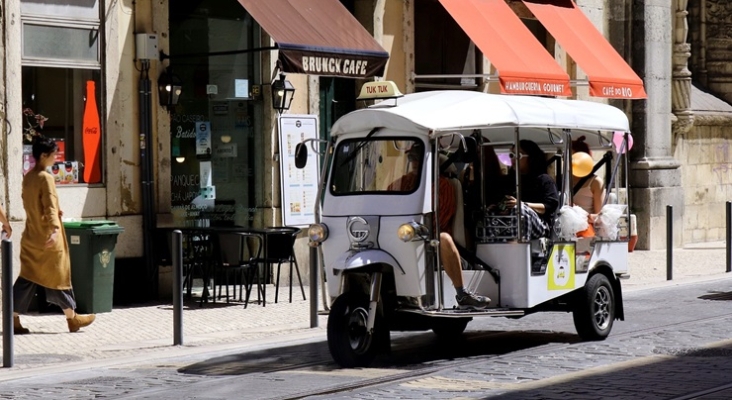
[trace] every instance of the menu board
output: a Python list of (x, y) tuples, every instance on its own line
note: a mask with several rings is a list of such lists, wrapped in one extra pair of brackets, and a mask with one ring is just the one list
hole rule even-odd
[(308, 158), (307, 165), (302, 169), (297, 169), (295, 165), (295, 149), (297, 144), (307, 139), (317, 139), (319, 126), (317, 115), (288, 115), (278, 116), (279, 142), (283, 224), (287, 226), (305, 226), (314, 223), (314, 212), (316, 204), (319, 170), (318, 165), (319, 157), (313, 150), (311, 146), (312, 142), (308, 142)]

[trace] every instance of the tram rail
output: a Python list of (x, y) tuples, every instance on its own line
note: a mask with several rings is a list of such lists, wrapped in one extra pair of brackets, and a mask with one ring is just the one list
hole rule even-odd
[[(367, 379), (356, 382), (341, 384), (314, 390), (307, 390), (289, 395), (271, 398), (275, 400), (295, 400), (309, 397), (339, 394), (358, 390), (374, 388), (410, 380), (432, 374), (447, 369), (462, 368), (481, 363), (500, 355), (492, 354), (474, 357), (468, 360), (451, 361), (432, 366), (428, 366), (391, 375)], [(635, 336), (640, 334), (657, 332), (672, 328), (720, 320), (732, 317), (732, 313), (710, 317), (701, 318), (654, 327), (613, 334), (612, 339)], [(705, 395), (732, 389), (732, 383), (720, 386), (670, 399), (671, 400), (691, 400)], [(553, 343), (540, 347), (532, 348), (532, 354), (556, 353), (573, 345), (573, 343)], [(514, 331), (503, 331), (471, 336), (471, 340), (484, 339), (494, 336), (501, 336), (518, 332)], [(277, 371), (290, 371), (314, 365), (324, 365), (331, 364), (331, 361), (319, 363), (307, 363), (307, 365), (292, 365), (288, 367), (278, 368)]]

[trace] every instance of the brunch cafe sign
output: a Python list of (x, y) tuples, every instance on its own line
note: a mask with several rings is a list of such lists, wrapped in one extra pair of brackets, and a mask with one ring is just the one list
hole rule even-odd
[(282, 71), (290, 73), (299, 73), (313, 75), (358, 78), (367, 78), (375, 76), (382, 76), (388, 59), (388, 54), (363, 52), (358, 54), (347, 54), (323, 53), (279, 47), (279, 60), (282, 66)]

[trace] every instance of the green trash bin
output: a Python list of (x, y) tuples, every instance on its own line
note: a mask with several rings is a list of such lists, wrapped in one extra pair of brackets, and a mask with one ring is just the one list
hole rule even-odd
[(77, 313), (103, 313), (112, 311), (115, 256), (115, 249), (118, 234), (124, 231), (115, 221), (95, 220), (93, 221), (86, 221), (64, 222), (71, 262), (72, 285), (77, 305)]

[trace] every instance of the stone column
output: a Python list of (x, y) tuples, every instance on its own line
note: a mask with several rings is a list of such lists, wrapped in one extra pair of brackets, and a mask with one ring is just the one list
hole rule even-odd
[(632, 55), (634, 69), (644, 81), (648, 99), (633, 101), (632, 129), (636, 144), (630, 153), (631, 166), (629, 170), (631, 211), (637, 215), (639, 241), (637, 245), (638, 249), (661, 249), (666, 247), (666, 205), (672, 205), (674, 210), (674, 243), (681, 243), (683, 227), (683, 194), (679, 164), (672, 156), (672, 91), (671, 86), (672, 68), (672, 29), (673, 3), (666, 0), (634, 0), (633, 5), (633, 22), (632, 37), (639, 40), (633, 40)]
[(691, 108), (691, 73), (688, 67), (688, 61), (691, 54), (691, 46), (687, 41), (688, 33), (687, 10), (688, 0), (675, 0), (675, 12), (673, 38), (674, 43), (673, 48), (672, 96), (672, 110), (676, 118), (673, 124), (673, 128), (674, 138), (678, 134), (685, 134), (690, 130), (694, 122), (694, 114)]

